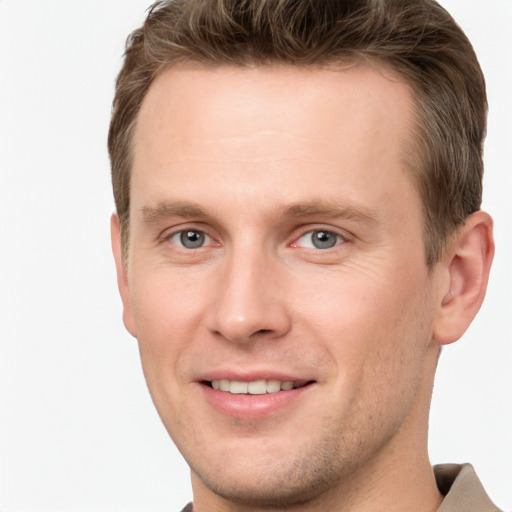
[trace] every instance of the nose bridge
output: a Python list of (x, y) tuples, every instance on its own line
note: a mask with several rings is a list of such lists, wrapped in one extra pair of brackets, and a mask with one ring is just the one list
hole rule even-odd
[(223, 263), (222, 269), (218, 277), (218, 284), (211, 310), (210, 329), (224, 338), (234, 342), (244, 342), (249, 341), (257, 335), (264, 334), (268, 337), (279, 337), (288, 331), (290, 324), (283, 291), (275, 284), (279, 273), (278, 262), (266, 251), (261, 246), (250, 243), (240, 243), (229, 250)]

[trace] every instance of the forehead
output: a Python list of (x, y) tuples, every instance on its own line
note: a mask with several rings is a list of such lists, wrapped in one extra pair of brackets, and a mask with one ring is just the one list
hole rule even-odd
[[(339, 69), (277, 65), (258, 67), (203, 66), (198, 64), (177, 65), (161, 73), (151, 86), (145, 98), (137, 121), (136, 138), (149, 142), (145, 136), (149, 135), (153, 143), (151, 149), (165, 148), (167, 142), (177, 142), (184, 153), (190, 142), (199, 139), (206, 145), (211, 141), (219, 143), (223, 137), (231, 137), (232, 142), (241, 137), (253, 136), (256, 130), (267, 132), (268, 138), (272, 140), (272, 131), (286, 132), (293, 136), (314, 141), (319, 134), (329, 142), (328, 133), (336, 133), (342, 122), (349, 123), (357, 128), (364, 124), (377, 128), (386, 123), (390, 133), (405, 135), (408, 131), (412, 102), (409, 87), (393, 72), (384, 66), (354, 65)], [(215, 134), (211, 132), (211, 122), (216, 124)], [(338, 144), (343, 144), (345, 140), (338, 140)], [(248, 146), (247, 157), (251, 154)]]
[[(184, 65), (171, 68), (158, 76), (150, 88), (141, 108), (134, 137), (134, 160), (132, 182), (132, 207), (141, 208), (137, 201), (156, 202), (176, 193), (200, 195), (204, 188), (212, 186), (212, 175), (218, 192), (225, 192), (225, 198), (237, 195), (245, 200), (254, 194), (276, 190), (284, 191), (292, 200), (307, 201), (306, 191), (312, 196), (325, 194), (328, 181), (354, 198), (366, 192), (374, 202), (383, 199), (382, 183), (392, 189), (394, 182), (403, 180), (406, 175), (405, 152), (411, 137), (413, 102), (409, 87), (385, 68), (357, 65), (343, 69), (305, 68), (281, 65), (245, 68)], [(262, 190), (262, 180), (270, 184), (267, 190)]]

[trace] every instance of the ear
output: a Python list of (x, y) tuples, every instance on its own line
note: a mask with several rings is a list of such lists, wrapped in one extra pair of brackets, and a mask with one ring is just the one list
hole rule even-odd
[(121, 241), (120, 222), (116, 212), (111, 217), (111, 237), (112, 249), (116, 265), (118, 286), (122, 301), (123, 307), (123, 321), (126, 328), (131, 335), (136, 337), (136, 333), (135, 324), (132, 312), (130, 290), (126, 265), (123, 255), (123, 250)]
[(445, 256), (440, 264), (444, 267), (442, 271), (447, 277), (440, 295), (440, 304), (433, 335), (434, 340), (443, 345), (451, 343), (459, 339), (467, 329), (482, 304), (485, 294), (491, 265), (494, 253), (494, 243), (492, 229), (492, 219), (488, 214), (482, 211), (478, 211), (469, 216), (462, 228), (457, 232), (448, 245)]

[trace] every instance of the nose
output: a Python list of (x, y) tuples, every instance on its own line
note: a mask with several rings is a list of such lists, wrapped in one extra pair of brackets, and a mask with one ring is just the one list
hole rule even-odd
[(207, 326), (214, 334), (234, 343), (246, 343), (259, 339), (276, 339), (282, 337), (291, 329), (291, 319), (286, 302), (286, 294), (284, 284), (284, 277), (277, 261), (272, 261), (271, 257), (262, 253), (250, 254), (250, 250), (243, 253), (233, 254), (223, 262), (223, 266), (216, 278), (216, 288), (207, 316)]

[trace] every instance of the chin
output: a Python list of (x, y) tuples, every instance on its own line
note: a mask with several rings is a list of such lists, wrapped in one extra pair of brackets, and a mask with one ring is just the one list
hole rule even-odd
[(316, 470), (312, 474), (304, 473), (304, 469), (292, 465), (290, 469), (282, 468), (280, 472), (273, 471), (268, 467), (257, 470), (253, 467), (241, 471), (235, 466), (230, 470), (215, 474), (209, 473), (198, 473), (194, 470), (195, 477), (201, 480), (201, 486), (206, 486), (210, 491), (228, 501), (242, 505), (248, 505), (266, 508), (282, 508), (297, 505), (304, 505), (325, 492), (333, 483), (325, 472)]
[[(324, 440), (324, 446), (314, 445), (304, 440), (296, 439), (292, 446), (285, 443), (279, 447), (271, 442), (261, 442), (249, 447), (245, 439), (245, 448), (232, 446), (228, 449), (208, 454), (194, 453), (192, 457), (185, 457), (192, 470), (192, 479), (194, 487), (201, 487), (228, 501), (242, 505), (249, 505), (264, 508), (280, 508), (307, 503), (324, 494), (328, 489), (336, 487), (340, 474), (344, 473), (350, 468), (343, 468), (343, 462), (339, 456), (339, 439)], [(293, 436), (288, 431), (288, 439)]]

